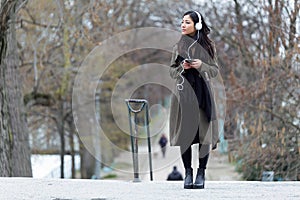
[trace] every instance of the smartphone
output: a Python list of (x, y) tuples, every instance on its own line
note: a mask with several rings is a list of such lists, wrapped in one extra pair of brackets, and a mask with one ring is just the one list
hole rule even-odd
[(195, 61), (192, 59), (186, 59), (184, 60), (188, 63), (191, 63)]

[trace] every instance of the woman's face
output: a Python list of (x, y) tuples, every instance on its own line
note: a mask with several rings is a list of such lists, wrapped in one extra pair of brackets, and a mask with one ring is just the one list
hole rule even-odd
[(184, 35), (188, 35), (193, 36), (196, 32), (196, 31), (193, 20), (192, 19), (189, 15), (185, 15), (182, 20), (181, 26), (182, 34)]

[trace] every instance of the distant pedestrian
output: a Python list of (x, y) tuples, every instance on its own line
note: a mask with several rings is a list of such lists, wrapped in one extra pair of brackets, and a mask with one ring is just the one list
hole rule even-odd
[(166, 151), (166, 146), (168, 142), (167, 138), (165, 134), (162, 134), (160, 140), (159, 141), (159, 145), (160, 145), (163, 157), (165, 157)]
[(168, 176), (167, 180), (170, 181), (178, 181), (183, 180), (182, 174), (178, 171), (176, 165), (175, 167), (174, 165), (173, 170)]

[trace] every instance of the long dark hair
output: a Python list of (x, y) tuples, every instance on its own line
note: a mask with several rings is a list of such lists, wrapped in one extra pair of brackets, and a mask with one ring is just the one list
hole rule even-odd
[[(179, 53), (184, 57), (186, 57), (186, 53), (187, 49), (191, 44), (191, 41), (193, 41), (197, 39), (197, 35), (199, 32), (199, 37), (197, 41), (208, 53), (211, 57), (212, 58), (214, 58), (215, 54), (213, 41), (208, 37), (209, 32), (210, 34), (210, 29), (207, 25), (201, 13), (199, 13), (201, 17), (202, 25), (202, 29), (200, 30), (196, 30), (196, 33), (194, 37), (193, 38), (192, 36), (193, 40), (189, 39), (190, 37), (190, 35), (188, 39), (187, 40), (187, 36), (183, 35), (180, 40), (179, 43)], [(188, 12), (184, 13), (182, 17), (189, 15), (195, 24), (200, 21), (199, 20), (197, 13), (194, 11), (186, 11)]]

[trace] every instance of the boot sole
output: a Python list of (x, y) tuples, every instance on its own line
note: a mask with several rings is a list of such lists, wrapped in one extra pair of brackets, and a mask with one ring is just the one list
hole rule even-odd
[(198, 185), (200, 186), (194, 185), (193, 184), (193, 189), (204, 189), (204, 185)]
[(193, 185), (184, 185), (184, 189), (193, 189)]

